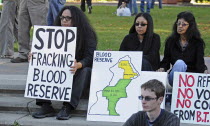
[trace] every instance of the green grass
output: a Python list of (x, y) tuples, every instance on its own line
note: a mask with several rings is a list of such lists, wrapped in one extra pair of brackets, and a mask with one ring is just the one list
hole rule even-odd
[[(88, 15), (86, 11), (86, 13), (92, 25), (95, 29), (97, 33), (98, 39), (98, 50), (108, 50), (106, 49), (118, 50), (123, 39), (125, 35), (127, 35), (135, 17), (119, 17), (113, 14), (112, 13), (116, 11), (116, 6), (93, 6), (93, 13)], [(189, 11), (193, 12), (194, 16), (195, 15), (198, 26), (199, 29), (206, 44), (205, 52), (205, 56), (210, 56), (210, 23), (210, 17), (209, 10), (210, 8), (198, 7), (165, 7), (164, 5), (163, 9), (159, 9), (155, 5), (155, 9), (151, 10), (151, 14), (153, 18), (154, 24), (154, 31), (161, 36), (161, 46), (160, 53), (163, 54), (164, 48), (164, 43), (166, 38), (170, 35), (172, 28), (172, 26), (176, 18), (176, 16), (179, 12), (188, 10)], [(15, 50), (17, 50), (17, 44), (15, 44)]]

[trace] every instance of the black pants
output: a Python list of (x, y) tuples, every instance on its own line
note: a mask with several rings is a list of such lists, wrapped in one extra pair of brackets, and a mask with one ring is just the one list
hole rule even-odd
[[(81, 69), (78, 69), (73, 78), (73, 81), (72, 92), (70, 104), (69, 102), (65, 102), (62, 104), (66, 105), (64, 104), (69, 104), (75, 109), (77, 106), (79, 102), (79, 101), (84, 89), (88, 86), (90, 85), (91, 73), (91, 68), (87, 67)], [(51, 101), (50, 100), (36, 99), (36, 104), (40, 106), (44, 103), (50, 103), (51, 105)]]
[[(80, 6), (82, 11), (85, 12), (85, 0), (81, 0), (81, 6)], [(91, 0), (86, 0), (87, 6), (92, 6), (92, 4)]]
[(143, 58), (142, 59), (142, 71), (154, 71), (151, 64), (147, 59)]

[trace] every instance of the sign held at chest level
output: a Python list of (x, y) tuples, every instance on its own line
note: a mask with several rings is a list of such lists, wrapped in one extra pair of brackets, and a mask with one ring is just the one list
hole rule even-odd
[[(40, 45), (36, 44), (35, 43), (34, 47), (39, 50), (43, 49), (45, 45), (48, 48), (46, 49), (51, 49), (53, 43), (54, 45), (57, 49), (61, 49), (64, 45), (64, 48), (63, 48), (66, 53), (68, 45), (68, 44), (74, 40), (75, 38), (75, 34), (71, 29), (67, 29), (64, 31), (60, 29), (57, 30), (53, 29), (48, 28), (50, 29), (39, 28), (38, 30), (37, 28), (36, 34), (35, 32), (36, 37), (40, 43), (38, 44)], [(44, 42), (44, 40), (41, 35), (42, 34), (44, 34), (42, 33), (48, 34), (49, 38), (48, 36), (48, 42)]]
[(76, 27), (69, 27), (47, 26), (34, 26), (33, 40), (32, 45), (31, 51), (32, 55), (29, 64), (28, 74), (27, 79), (25, 91), (25, 97), (31, 98), (51, 100), (70, 102), (71, 98), (72, 87), (73, 79), (73, 75), (70, 71), (70, 66), (74, 65), (76, 45), (76, 40), (77, 32)]

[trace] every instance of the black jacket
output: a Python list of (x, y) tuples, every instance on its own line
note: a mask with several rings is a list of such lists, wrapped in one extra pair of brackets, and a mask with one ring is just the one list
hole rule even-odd
[(83, 41), (85, 41), (83, 46), (82, 50), (78, 51), (75, 52), (77, 52), (75, 58), (78, 61), (76, 62), (81, 62), (82, 64), (83, 69), (85, 67), (92, 67), (93, 59), (94, 51), (96, 50), (97, 42), (97, 41), (95, 37), (92, 36), (94, 35), (91, 35), (85, 38), (88, 38)]
[(132, 33), (125, 36), (125, 37), (121, 44), (120, 49), (118, 50), (123, 51), (143, 51), (143, 58), (144, 58), (149, 61), (153, 68), (153, 70), (157, 70), (159, 68), (160, 58), (159, 50), (160, 48), (160, 39), (159, 35), (158, 35), (154, 33), (153, 35), (152, 44), (148, 52), (146, 54), (143, 50), (144, 46), (144, 42), (145, 44), (146, 42), (144, 39), (142, 43), (141, 44), (138, 38), (137, 33)]
[(190, 72), (203, 73), (207, 68), (204, 62), (204, 44), (203, 40), (199, 40), (193, 39), (188, 42), (188, 45), (184, 51), (182, 51), (179, 41), (180, 40), (175, 40), (170, 37), (166, 40), (164, 55), (164, 57), (160, 64), (160, 67), (166, 69), (164, 70), (168, 70), (170, 68), (170, 64), (174, 65), (177, 60), (180, 59), (181, 59), (186, 63), (187, 67), (187, 72)]

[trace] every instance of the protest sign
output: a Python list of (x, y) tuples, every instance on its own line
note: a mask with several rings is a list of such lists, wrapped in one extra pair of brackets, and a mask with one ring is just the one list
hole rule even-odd
[[(138, 98), (141, 94), (140, 85), (152, 79), (157, 79), (161, 81), (166, 85), (167, 73), (163, 72), (141, 72), (142, 60), (142, 52), (132, 51), (95, 51), (94, 54), (92, 73), (91, 80), (90, 94), (88, 107), (87, 118), (88, 121), (97, 121), (120, 122), (125, 122), (132, 114), (138, 112), (136, 111), (142, 110), (141, 102)], [(164, 108), (164, 106), (161, 107)]]
[(209, 125), (210, 117), (209, 112), (210, 114), (210, 76), (209, 74), (189, 73), (179, 72), (175, 72), (174, 77), (173, 86), (172, 101), (171, 112), (178, 116), (179, 117), (181, 122), (184, 123), (198, 124), (202, 124)]
[(74, 63), (75, 56), (76, 40), (76, 27), (63, 27), (41, 26), (34, 26), (33, 40), (31, 53), (33, 54), (29, 63), (29, 66), (26, 86), (25, 91), (25, 97), (40, 99), (54, 100), (63, 101), (70, 101), (71, 97), (72, 84), (73, 78), (73, 74), (70, 73), (70, 68)]

